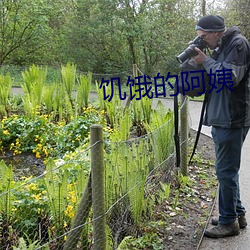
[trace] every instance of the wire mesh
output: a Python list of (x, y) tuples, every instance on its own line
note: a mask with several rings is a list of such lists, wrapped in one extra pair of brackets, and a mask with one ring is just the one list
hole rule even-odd
[[(33, 245), (35, 249), (63, 249), (65, 243), (69, 234), (79, 229), (81, 230), (80, 236), (77, 240), (77, 249), (90, 249), (93, 244), (93, 221), (91, 204), (86, 204), (87, 207), (81, 209), (86, 210), (85, 219), (78, 223), (76, 228), (71, 228), (82, 197), (84, 192), (91, 193), (91, 188), (88, 184), (90, 170), (90, 148), (77, 152), (78, 160), (66, 159), (57, 161), (49, 160), (44, 167), (44, 173), (38, 176), (25, 177), (15, 180), (13, 170), (2, 161), (1, 166), (1, 192), (0, 196), (1, 212), (0, 228), (1, 232), (1, 249), (10, 249), (21, 244)], [(146, 135), (141, 137), (119, 142), (105, 141), (105, 193), (107, 225), (107, 243), (110, 249), (116, 249), (123, 239), (129, 235), (136, 235), (139, 223), (149, 217), (152, 209), (155, 192), (161, 181), (169, 181), (171, 170), (174, 166), (173, 124), (171, 119), (166, 124)], [(19, 187), (12, 188), (14, 181), (20, 181)]]
[[(155, 121), (165, 118), (165, 122), (160, 127), (156, 121), (154, 125), (143, 128), (145, 135), (127, 140), (121, 141), (116, 141), (104, 138), (104, 147), (105, 177), (104, 183), (105, 191), (105, 213), (94, 219), (92, 204), (93, 198), (92, 194), (93, 184), (91, 180), (91, 150), (94, 145), (86, 149), (80, 147), (71, 155), (66, 154), (64, 158), (59, 160), (48, 159), (46, 163), (39, 168), (44, 173), (31, 176), (17, 176), (11, 166), (1, 160), (0, 167), (0, 249), (24, 249), (28, 248), (37, 249), (93, 249), (96, 242), (103, 241), (102, 237), (106, 238), (107, 249), (116, 249), (129, 237), (135, 237), (141, 233), (139, 225), (144, 221), (150, 220), (154, 213), (154, 204), (160, 199), (161, 183), (170, 183), (175, 169), (174, 135), (173, 112), (162, 113), (161, 107)], [(106, 234), (94, 239), (94, 226), (105, 216), (106, 220)], [(180, 110), (187, 112), (187, 99), (181, 103)], [(181, 147), (186, 147), (187, 137), (181, 141)], [(181, 115), (181, 119), (187, 119), (187, 113)], [(96, 201), (100, 200), (97, 193)]]

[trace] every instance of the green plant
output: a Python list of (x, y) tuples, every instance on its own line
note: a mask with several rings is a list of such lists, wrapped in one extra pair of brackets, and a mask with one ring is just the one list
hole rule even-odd
[(0, 116), (7, 116), (7, 114), (9, 110), (9, 104), (8, 106), (9, 101), (8, 99), (10, 95), (11, 92), (12, 80), (9, 73), (5, 74), (7, 75), (0, 75)]
[(47, 86), (46, 87), (44, 90), (44, 92), (43, 101), (46, 109), (45, 112), (47, 114), (51, 114), (51, 113), (53, 110), (54, 97), (56, 85), (54, 83), (53, 85)]
[(71, 63), (67, 63), (66, 66), (61, 66), (61, 73), (62, 85), (65, 90), (68, 97), (71, 102), (72, 102), (72, 92), (74, 88), (76, 79), (76, 65), (75, 65)]
[(113, 101), (107, 102), (109, 101), (105, 101), (105, 104), (108, 118), (108, 122), (113, 129), (115, 126), (115, 125), (119, 124), (119, 120), (123, 114), (123, 111), (122, 113), (123, 108), (121, 104), (121, 101), (118, 96), (115, 95), (112, 100)]
[(178, 207), (179, 201), (179, 197), (180, 193), (179, 190), (175, 190), (175, 196), (172, 204), (172, 208), (175, 209)]
[(99, 108), (102, 110), (106, 110), (106, 108), (103, 95), (103, 91), (100, 87), (99, 89), (99, 84), (96, 80), (95, 82), (97, 95), (98, 97)]
[(125, 250), (129, 249), (131, 250), (144, 249), (163, 250), (163, 243), (159, 236), (155, 233), (145, 233), (142, 237), (136, 238), (135, 238), (131, 236), (125, 237), (118, 247), (117, 250)]
[(180, 173), (178, 173), (178, 181), (181, 189), (185, 189), (188, 185), (189, 187), (192, 186), (192, 183), (189, 176), (185, 176)]
[(113, 216), (119, 216), (124, 217), (124, 219), (128, 218), (128, 212), (133, 220), (135, 226), (139, 225), (142, 219), (142, 213), (146, 210), (144, 197), (145, 193), (146, 178), (148, 173), (148, 169), (149, 163), (152, 158), (147, 139), (142, 139), (138, 141), (137, 140), (131, 141), (129, 146), (126, 142), (112, 143), (111, 141), (110, 147), (107, 151), (106, 157), (105, 180), (106, 184), (105, 185), (106, 200), (107, 208), (111, 207), (113, 203), (117, 201), (124, 196), (122, 205), (117, 205), (112, 211), (110, 218)]
[(66, 210), (67, 204), (67, 200), (68, 176), (64, 173), (60, 171), (56, 171), (56, 166), (53, 160), (51, 159), (50, 158), (46, 165), (46, 172), (47, 170), (46, 178), (44, 178), (44, 183), (48, 196), (50, 209), (54, 219), (56, 222), (57, 227), (62, 227), (63, 223), (64, 211)]
[(77, 95), (76, 100), (77, 106), (80, 112), (85, 106), (85, 109), (88, 105), (90, 92), (91, 89), (92, 75), (89, 71), (86, 75), (81, 74), (78, 79), (78, 84), (79, 82), (77, 89)]
[(21, 85), (21, 86), (24, 91), (23, 104), (24, 102), (24, 110), (27, 116), (34, 118), (38, 112), (39, 114), (43, 95), (43, 91), (46, 80), (47, 70), (47, 68), (44, 69), (34, 65), (32, 65), (29, 69), (22, 72), (23, 79), (24, 81)]
[(161, 204), (164, 200), (168, 200), (170, 195), (171, 189), (171, 183), (164, 183), (160, 182), (160, 188), (158, 192), (157, 193), (158, 197), (159, 195), (159, 203)]
[(84, 110), (82, 116), (79, 116), (68, 123), (64, 122), (55, 123), (51, 121), (51, 116), (38, 116), (34, 119), (24, 116), (19, 116), (15, 115), (5, 118), (0, 121), (0, 150), (3, 152), (7, 150), (11, 150), (15, 156), (16, 155), (25, 152), (32, 152), (36, 154), (37, 158), (53, 156), (61, 156), (68, 151), (73, 151), (82, 144), (89, 142), (89, 134), (90, 126), (95, 123), (99, 123), (103, 122), (103, 115), (93, 108), (90, 106)]
[(145, 127), (148, 133), (152, 132), (150, 135), (156, 160), (160, 163), (167, 159), (172, 151), (174, 146), (173, 135), (174, 124), (173, 117), (173, 112), (169, 110), (169, 111), (166, 112), (165, 108), (161, 102), (159, 101), (155, 110), (152, 111), (150, 124), (146, 123), (145, 122)]
[[(25, 237), (27, 240), (27, 241), (22, 237), (21, 236), (18, 240), (18, 246), (13, 246), (13, 250), (33, 250), (38, 249), (41, 245), (39, 241), (37, 240), (33, 242), (29, 237), (28, 235), (25, 235)], [(49, 246), (47, 245), (42, 247), (43, 250), (49, 250)]]
[(14, 185), (14, 180), (12, 167), (11, 165), (7, 166), (6, 165), (2, 159), (0, 162), (0, 213), (5, 216), (5, 219), (7, 223), (11, 220), (10, 219), (12, 213), (13, 199), (14, 199), (13, 194), (11, 191)]
[[(45, 230), (39, 230), (39, 227), (44, 228), (42, 221), (47, 221), (48, 225), (49, 218), (49, 214), (48, 199), (46, 190), (41, 178), (36, 180), (31, 176), (29, 177), (22, 177), (20, 181), (17, 183), (18, 187), (12, 191), (15, 197), (13, 204), (13, 226), (18, 232), (22, 228), (22, 232), (19, 232), (19, 236), (24, 237), (31, 240), (36, 240), (39, 234), (42, 240), (47, 233), (48, 228)], [(30, 236), (27, 238), (26, 236)]]

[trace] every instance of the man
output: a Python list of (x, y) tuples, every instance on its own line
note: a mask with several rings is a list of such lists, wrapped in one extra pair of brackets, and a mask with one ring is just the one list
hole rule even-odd
[[(246, 211), (241, 202), (239, 188), (239, 174), (242, 146), (249, 129), (250, 123), (250, 77), (249, 73), (250, 57), (250, 46), (246, 38), (242, 36), (240, 30), (236, 27), (225, 30), (224, 19), (219, 16), (209, 15), (201, 18), (198, 22), (195, 28), (197, 35), (204, 39), (208, 46), (213, 52), (211, 57), (206, 55), (199, 49), (195, 48), (198, 54), (192, 58), (198, 65), (202, 65), (211, 79), (207, 85), (210, 90), (208, 96), (206, 111), (203, 124), (208, 126), (212, 126), (212, 136), (215, 144), (216, 162), (216, 172), (219, 183), (219, 218), (212, 220), (213, 227), (205, 231), (206, 237), (218, 238), (235, 235), (239, 235), (239, 228), (245, 228), (247, 224), (245, 216)], [(230, 72), (231, 78), (227, 83), (219, 81), (219, 72)]]

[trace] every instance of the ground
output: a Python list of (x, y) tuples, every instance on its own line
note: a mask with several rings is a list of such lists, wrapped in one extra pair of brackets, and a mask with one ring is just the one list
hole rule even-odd
[[(213, 208), (217, 191), (217, 180), (215, 174), (214, 161), (215, 163), (214, 147), (212, 139), (205, 135), (201, 134), (197, 148), (197, 153), (194, 158), (194, 162), (189, 166), (189, 171), (188, 175), (192, 181), (183, 188), (180, 188), (179, 197), (179, 202), (177, 206), (178, 210), (174, 209), (171, 203), (161, 207), (161, 212), (168, 214), (167, 218), (168, 224), (167, 228), (160, 229), (163, 236), (164, 244), (164, 250), (194, 250), (199, 248), (208, 219)], [(190, 146), (193, 147), (194, 139), (197, 132), (191, 131), (191, 139)], [(173, 195), (174, 200), (176, 195)]]

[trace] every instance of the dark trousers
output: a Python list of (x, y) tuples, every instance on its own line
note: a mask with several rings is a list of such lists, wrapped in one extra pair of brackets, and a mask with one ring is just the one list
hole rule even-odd
[(238, 216), (245, 213), (245, 209), (242, 204), (240, 199), (239, 178), (239, 173), (241, 158), (241, 154), (242, 146), (248, 132), (249, 127), (229, 129), (218, 127), (212, 127), (212, 134), (213, 140), (215, 144), (216, 162), (216, 172), (219, 183), (219, 224), (229, 224), (234, 222)]

